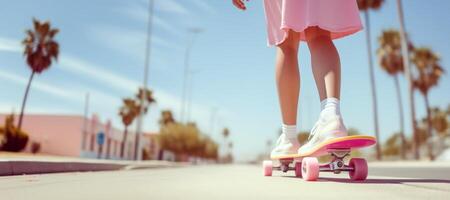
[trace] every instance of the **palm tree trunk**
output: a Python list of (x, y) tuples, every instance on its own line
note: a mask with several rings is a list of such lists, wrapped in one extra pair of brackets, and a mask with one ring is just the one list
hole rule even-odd
[(123, 138), (121, 144), (120, 154), (120, 158), (124, 158), (124, 150), (127, 137), (128, 131), (128, 126), (125, 126)]
[(414, 90), (412, 82), (412, 72), (410, 68), (409, 56), (409, 52), (406, 35), (405, 28), (404, 18), (401, 0), (397, 0), (397, 5), (398, 13), (400, 24), (400, 31), (401, 43), (402, 55), (404, 66), (405, 75), (407, 79), (408, 85), (409, 96), (410, 104), (411, 116), (412, 128), (414, 139), (414, 144), (413, 142), (414, 150), (414, 156), (416, 160), (420, 159), (419, 149), (420, 147), (418, 134), (417, 129), (417, 124), (416, 120), (415, 107)]
[(35, 72), (33, 71), (30, 76), (29, 79), (24, 96), (22, 103), (21, 111), (20, 114), (18, 124), (18, 130), (21, 130), (22, 122), (23, 122), (23, 118), (26, 102), (28, 97), (29, 91), (31, 84), (32, 81), (35, 74)]
[(139, 160), (142, 158), (138, 155), (140, 155), (139, 150), (140, 152), (140, 136), (139, 132), (136, 132), (135, 137), (134, 152), (134, 160)]
[(424, 96), (425, 102), (427, 114), (427, 140), (426, 140), (427, 145), (428, 153), (430, 160), (434, 160), (433, 149), (431, 141), (432, 137), (432, 127), (431, 112), (429, 102), (428, 93), (424, 94)]
[(394, 77), (396, 89), (397, 96), (399, 109), (399, 116), (400, 128), (401, 146), (401, 157), (402, 159), (406, 159), (406, 141), (404, 133), (404, 123), (403, 108), (401, 95), (399, 82), (398, 77), (398, 75), (394, 75)]
[[(364, 15), (366, 27), (366, 34), (367, 50), (369, 62), (369, 74), (371, 83), (372, 99), (373, 104), (372, 105), (375, 133), (377, 140), (379, 139), (379, 131), (378, 118), (377, 99), (375, 82), (374, 71), (372, 54), (372, 50), (370, 38), (371, 38), (370, 33), (370, 22), (369, 15), (368, 10), (364, 11)], [(382, 159), (380, 142), (376, 142), (376, 156), (377, 160), (381, 160)]]

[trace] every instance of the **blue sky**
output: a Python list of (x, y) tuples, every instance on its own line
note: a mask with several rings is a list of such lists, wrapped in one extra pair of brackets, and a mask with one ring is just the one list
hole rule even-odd
[[(191, 36), (187, 30), (193, 27), (203, 28), (203, 32), (198, 35), (192, 50), (189, 66), (198, 72), (192, 75), (192, 104), (191, 119), (197, 122), (200, 128), (217, 140), (221, 139), (220, 131), (225, 127), (229, 127), (234, 145), (234, 153), (238, 160), (247, 160), (266, 150), (266, 140), (275, 140), (281, 123), (281, 117), (275, 85), (274, 66), (275, 49), (266, 46), (265, 22), (262, 1), (251, 1), (246, 12), (237, 11), (228, 0), (155, 0), (154, 30), (150, 61), (149, 85), (154, 91), (158, 103), (152, 107), (145, 120), (145, 130), (158, 131), (157, 121), (162, 109), (171, 109), (178, 119), (180, 112), (185, 50)], [(49, 0), (18, 0), (5, 3), (0, 7), (0, 107), (0, 112), (19, 111), (25, 84), (30, 72), (25, 63), (19, 41), (25, 36), (24, 30), (32, 26), (31, 19), (51, 20), (52, 24), (62, 30), (56, 37), (61, 46), (60, 60), (47, 71), (34, 79), (27, 107), (27, 113), (83, 114), (84, 94), (89, 91), (91, 98), (90, 113), (97, 112), (102, 120), (110, 118), (116, 127), (122, 128), (117, 112), (122, 98), (134, 95), (137, 85), (142, 84), (147, 12), (147, 0), (94, 0), (65, 1)], [(374, 135), (364, 31), (335, 41), (341, 57), (342, 69), (342, 112), (347, 126), (356, 128), (367, 135)], [(442, 56), (441, 65), (449, 72), (450, 43), (449, 2), (437, 0), (404, 1), (407, 29), (413, 42), (418, 46), (427, 46)], [(310, 130), (320, 111), (319, 100), (310, 68), (309, 51), (303, 42), (299, 56), (302, 80), (298, 125), (300, 130)], [(381, 141), (399, 129), (397, 106), (393, 79), (384, 73), (376, 63), (375, 69), (379, 106)], [(395, 0), (387, 0), (381, 11), (371, 12), (373, 55), (378, 47), (376, 39), (383, 29), (398, 27)], [(445, 107), (450, 103), (450, 82), (447, 73), (438, 86), (430, 92), (431, 105)], [(425, 111), (422, 97), (416, 94), (418, 115), (422, 117)], [(210, 119), (213, 108), (218, 108), (214, 131), (210, 133)], [(401, 77), (403, 100), (407, 98), (405, 79)], [(406, 114), (409, 114), (408, 103), (404, 101)], [(405, 130), (410, 134), (409, 119)]]

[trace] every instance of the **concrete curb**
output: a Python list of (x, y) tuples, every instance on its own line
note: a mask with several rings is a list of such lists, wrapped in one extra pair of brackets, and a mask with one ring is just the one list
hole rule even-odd
[(14, 175), (33, 174), (52, 173), (73, 172), (98, 171), (102, 171), (119, 170), (124, 168), (128, 165), (125, 164), (107, 163), (79, 162), (75, 162), (41, 161), (0, 161), (0, 176), (9, 176)]
[(34, 174), (57, 173), (77, 172), (98, 171), (128, 170), (156, 168), (179, 167), (190, 165), (187, 163), (177, 163), (165, 161), (115, 161), (103, 160), (95, 161), (91, 160), (87, 161), (81, 161), (69, 160), (65, 161), (47, 160), (0, 160), (0, 176), (8, 176), (17, 175)]

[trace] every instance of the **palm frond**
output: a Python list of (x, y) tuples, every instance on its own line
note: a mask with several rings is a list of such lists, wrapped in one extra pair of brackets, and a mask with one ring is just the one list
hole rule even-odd
[(57, 59), (59, 54), (59, 44), (54, 39), (55, 35), (60, 31), (57, 29), (52, 29), (49, 21), (41, 23), (38, 19), (33, 18), (33, 28), (25, 31), (26, 36), (22, 43), (24, 46), (24, 55), (26, 58), (27, 63), (33, 72), (40, 73), (49, 68), (52, 62), (52, 59)]

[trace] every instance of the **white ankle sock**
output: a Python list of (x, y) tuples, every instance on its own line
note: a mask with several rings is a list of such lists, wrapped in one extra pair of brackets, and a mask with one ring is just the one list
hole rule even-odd
[(287, 125), (283, 123), (282, 126), (282, 133), (284, 133), (286, 135), (287, 139), (292, 140), (294, 139), (297, 140), (297, 126), (295, 125)]
[(339, 99), (335, 98), (327, 98), (322, 101), (321, 102), (321, 110), (320, 117), (325, 120), (332, 116), (340, 115), (340, 103)]

